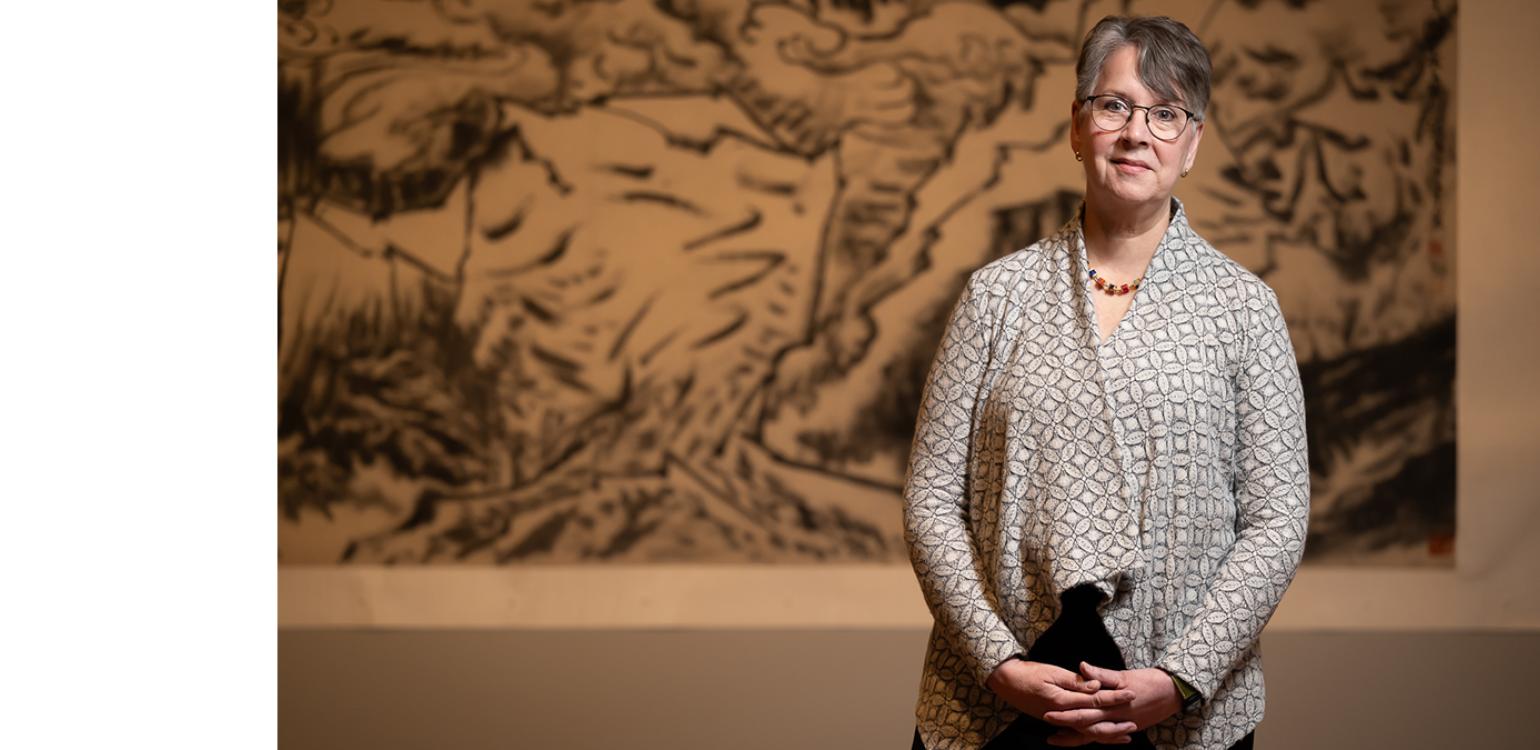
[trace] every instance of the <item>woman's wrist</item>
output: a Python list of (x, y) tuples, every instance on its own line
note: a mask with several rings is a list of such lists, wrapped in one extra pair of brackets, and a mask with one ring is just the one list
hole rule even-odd
[(1201, 705), (1202, 697), (1199, 692), (1179, 676), (1167, 669), (1159, 668), (1169, 676), (1176, 691), (1176, 696), (1182, 712), (1190, 711)]

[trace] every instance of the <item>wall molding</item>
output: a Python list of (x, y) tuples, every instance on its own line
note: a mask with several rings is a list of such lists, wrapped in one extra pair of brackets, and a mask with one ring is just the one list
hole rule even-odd
[[(729, 629), (770, 628), (928, 629), (931, 621), (910, 568), (896, 565), (752, 566), (723, 565), (549, 566), (434, 568), (372, 567), (282, 567), (279, 571), (279, 626), (296, 628)], [(1411, 632), (1540, 630), (1540, 616), (1513, 591), (1507, 598), (1485, 591), (1479, 580), (1450, 570), (1364, 570), (1306, 567), (1301, 570), (1269, 626), (1269, 632), (1326, 630)]]

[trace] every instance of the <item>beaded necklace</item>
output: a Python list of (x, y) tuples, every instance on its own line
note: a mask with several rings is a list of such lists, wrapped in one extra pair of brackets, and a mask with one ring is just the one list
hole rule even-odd
[(1142, 276), (1129, 283), (1119, 285), (1114, 283), (1107, 282), (1104, 278), (1099, 277), (1095, 269), (1089, 269), (1089, 276), (1096, 289), (1104, 292), (1108, 295), (1125, 295), (1137, 290), (1143, 279)]

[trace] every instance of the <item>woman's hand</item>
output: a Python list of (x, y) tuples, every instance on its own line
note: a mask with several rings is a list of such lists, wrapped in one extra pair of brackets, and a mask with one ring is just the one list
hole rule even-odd
[[(1086, 677), (1054, 665), (1017, 659), (1012, 659), (1000, 664), (989, 677), (987, 686), (1014, 707), (1036, 718), (1045, 718), (1047, 714), (1082, 711), (1094, 711), (1096, 716), (1126, 708), (1136, 697), (1134, 691), (1125, 688), (1103, 689), (1106, 685), (1098, 678)], [(1085, 739), (1071, 744), (1095, 742), (1117, 743), (1130, 741), (1127, 735), (1135, 729), (1131, 722), (1101, 720), (1088, 724), (1088, 729), (1077, 733)], [(1116, 678), (1123, 673), (1109, 672)]]
[(1051, 745), (1072, 746), (1108, 741), (1099, 738), (1114, 733), (1124, 735), (1156, 724), (1181, 710), (1181, 697), (1170, 675), (1161, 669), (1108, 670), (1082, 662), (1080, 675), (1085, 681), (1098, 683), (1110, 692), (1131, 693), (1131, 700), (1108, 707), (1094, 707), (1049, 710), (1042, 717), (1047, 723), (1066, 728), (1047, 740)]

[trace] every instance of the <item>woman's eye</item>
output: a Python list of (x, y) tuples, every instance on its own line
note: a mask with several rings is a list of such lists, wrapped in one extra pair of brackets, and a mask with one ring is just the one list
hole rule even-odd
[(1171, 123), (1176, 121), (1177, 115), (1175, 110), (1168, 108), (1159, 107), (1151, 110), (1150, 114), (1158, 121), (1162, 122)]
[(1118, 99), (1108, 99), (1104, 101), (1104, 108), (1109, 111), (1121, 113), (1127, 111), (1128, 107), (1127, 103)]

